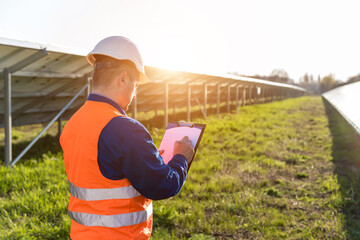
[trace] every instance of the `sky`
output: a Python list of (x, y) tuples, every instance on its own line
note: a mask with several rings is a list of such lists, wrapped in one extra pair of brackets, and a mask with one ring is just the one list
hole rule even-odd
[(179, 1), (167, 0), (46, 0), (0, 0), (0, 37), (8, 38), (58, 46), (79, 50), (86, 55), (103, 38), (115, 35), (126, 36), (136, 43), (142, 55), (145, 65), (171, 69), (212, 74), (234, 72), (244, 75), (269, 75), (275, 69), (284, 69), (295, 82), (306, 73), (313, 75), (315, 79), (332, 73), (336, 79), (344, 81), (360, 73), (360, 44), (359, 17), (360, 1), (356, 0), (241, 0), (183, 0)]

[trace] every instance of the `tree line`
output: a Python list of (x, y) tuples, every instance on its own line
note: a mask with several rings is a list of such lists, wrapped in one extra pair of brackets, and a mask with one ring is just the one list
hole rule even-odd
[[(244, 75), (247, 77), (255, 78), (277, 82), (291, 84), (296, 85), (302, 87), (306, 89), (309, 95), (318, 95), (328, 91), (335, 88), (348, 84), (360, 81), (360, 72), (358, 75), (348, 78), (346, 82), (341, 81), (336, 79), (334, 75), (330, 74), (322, 77), (317, 76), (316, 80), (313, 75), (306, 73), (299, 79), (299, 83), (295, 83), (295, 81), (289, 77), (289, 74), (283, 69), (274, 69), (268, 76), (264, 75)], [(231, 74), (241, 76), (245, 76), (233, 71)]]
[(321, 94), (335, 88), (348, 84), (360, 81), (360, 74), (348, 78), (346, 82), (341, 81), (336, 79), (334, 75), (332, 74), (327, 75), (323, 77), (318, 76), (317, 80), (314, 79), (312, 75), (305, 73), (300, 79), (299, 85), (307, 90), (309, 94)]

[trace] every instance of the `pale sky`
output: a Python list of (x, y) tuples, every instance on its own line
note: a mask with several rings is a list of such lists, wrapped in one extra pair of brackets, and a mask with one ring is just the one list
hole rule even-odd
[(345, 81), (350, 77), (360, 73), (360, 22), (359, 17), (360, 1), (354, 0), (335, 1), (331, 0), (235, 0), (229, 1), (191, 0), (172, 1), (168, 0), (100, 0), (0, 0), (0, 37), (29, 41), (81, 50), (86, 55), (96, 43), (107, 36), (120, 35), (128, 37), (138, 45), (146, 65), (213, 74), (217, 73), (236, 72), (246, 75), (269, 75), (273, 69), (283, 68), (296, 81), (306, 72), (314, 75), (315, 79), (320, 75), (334, 74), (336, 78)]

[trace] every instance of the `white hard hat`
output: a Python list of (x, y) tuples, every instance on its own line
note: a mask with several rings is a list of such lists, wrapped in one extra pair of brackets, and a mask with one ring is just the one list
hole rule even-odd
[(134, 63), (137, 69), (140, 73), (139, 81), (143, 83), (149, 81), (149, 78), (146, 76), (141, 56), (139, 50), (133, 42), (127, 38), (120, 36), (112, 36), (104, 39), (99, 42), (91, 52), (87, 55), (87, 59), (90, 64), (94, 65), (96, 59), (95, 59), (94, 55), (103, 55), (114, 58), (118, 60), (129, 60)]

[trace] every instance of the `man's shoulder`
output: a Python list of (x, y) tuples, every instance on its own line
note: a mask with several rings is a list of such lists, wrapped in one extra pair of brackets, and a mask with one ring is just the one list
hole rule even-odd
[(129, 117), (123, 116), (118, 116), (113, 118), (108, 122), (108, 123), (105, 128), (106, 128), (111, 131), (124, 133), (125, 132), (144, 131), (148, 133), (149, 133), (145, 126), (135, 119)]
[(108, 124), (104, 127), (100, 134), (99, 138), (99, 142), (100, 142), (109, 146), (118, 146), (119, 143), (122, 143), (122, 146), (127, 146), (135, 144), (140, 144), (145, 141), (152, 141), (152, 136), (144, 126), (138, 121), (134, 119), (127, 117), (123, 116), (119, 116), (110, 120)]

